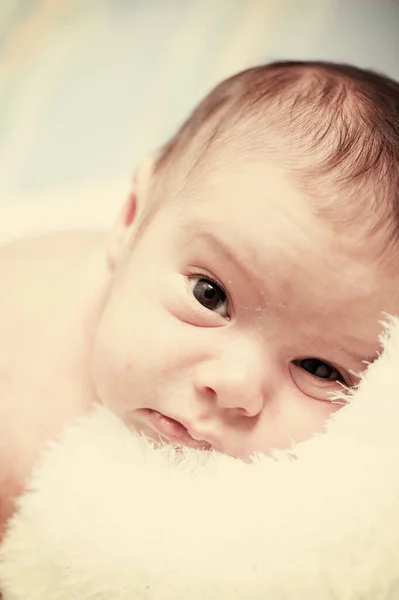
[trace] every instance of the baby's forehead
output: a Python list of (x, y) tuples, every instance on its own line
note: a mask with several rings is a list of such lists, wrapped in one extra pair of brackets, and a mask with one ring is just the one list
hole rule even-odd
[(260, 279), (272, 268), (274, 272), (286, 277), (300, 265), (304, 272), (314, 266), (333, 269), (333, 263), (337, 264), (338, 256), (352, 255), (359, 246), (348, 236), (345, 247), (343, 235), (338, 240), (328, 223), (315, 216), (297, 190), (290, 189), (290, 185), (276, 177), (269, 177), (266, 183), (257, 181), (258, 176), (255, 172), (241, 174), (228, 170), (208, 177), (207, 181), (192, 188), (192, 194), (185, 197), (184, 210), (180, 216), (181, 230), (185, 243), (194, 247), (203, 244), (207, 246), (227, 248), (230, 252), (224, 252), (224, 256), (232, 254), (239, 256), (241, 262), (256, 270)]
[[(183, 165), (178, 166), (171, 195), (178, 201), (184, 211), (190, 213), (200, 210), (201, 216), (213, 221), (217, 227), (233, 229), (235, 237), (240, 231), (253, 237), (253, 245), (260, 248), (262, 235), (271, 237), (277, 245), (285, 243), (288, 249), (298, 250), (297, 240), (302, 238), (302, 246), (309, 240), (321, 255), (323, 247), (327, 256), (334, 256), (338, 250), (362, 260), (379, 261), (386, 247), (388, 218), (381, 222), (381, 211), (374, 209), (376, 190), (373, 186), (355, 186), (343, 188), (328, 173), (320, 180), (312, 176), (312, 158), (307, 156), (299, 161), (287, 151), (283, 162), (279, 159), (285, 147), (283, 142), (277, 153), (273, 154), (250, 136), (246, 138), (245, 144), (239, 143), (236, 133), (228, 133), (226, 137), (214, 138), (209, 146), (198, 146), (195, 154)], [(275, 135), (273, 144), (277, 149), (280, 139)]]
[[(344, 222), (339, 226), (337, 219), (319, 210), (323, 202), (298, 185), (289, 172), (272, 161), (240, 161), (228, 154), (216, 165), (210, 164), (188, 183), (182, 202), (184, 218), (191, 236), (197, 231), (209, 229), (221, 235), (235, 247), (243, 250), (254, 263), (262, 258), (278, 256), (281, 268), (286, 265), (288, 260), (306, 270), (306, 264), (321, 263), (335, 275), (343, 263), (350, 260), (371, 270), (378, 267), (378, 249), (371, 236), (365, 235), (369, 224), (361, 216), (352, 223)], [(335, 193), (332, 187), (331, 197)]]

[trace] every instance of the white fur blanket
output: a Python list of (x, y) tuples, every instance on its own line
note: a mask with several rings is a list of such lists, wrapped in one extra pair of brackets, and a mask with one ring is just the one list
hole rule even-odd
[(296, 448), (297, 460), (282, 454), (273, 459), (264, 457), (249, 465), (222, 455), (188, 451), (181, 457), (170, 448), (155, 451), (149, 443), (134, 436), (112, 416), (102, 409), (67, 431), (63, 440), (47, 451), (20, 506), (20, 514), (13, 521), (1, 553), (0, 582), (5, 600), (299, 600), (398, 600), (399, 589), (399, 323), (395, 320), (383, 355), (370, 368), (351, 402), (334, 417), (325, 433)]

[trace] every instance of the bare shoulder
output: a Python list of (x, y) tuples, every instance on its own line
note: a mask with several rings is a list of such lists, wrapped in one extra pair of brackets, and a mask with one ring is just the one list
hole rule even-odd
[[(39, 450), (46, 441), (58, 433), (64, 422), (83, 411), (91, 400), (86, 393), (83, 368), (79, 371), (79, 352), (84, 355), (85, 349), (82, 342), (83, 333), (76, 306), (85, 293), (84, 286), (90, 288), (92, 280), (84, 275), (90, 271), (91, 259), (102, 251), (105, 236), (99, 232), (56, 233), (0, 246), (0, 505), (0, 543), (4, 524), (14, 509), (14, 499), (23, 489), (24, 483)], [(74, 319), (62, 331), (62, 335), (57, 335), (62, 305)], [(73, 376), (66, 364), (73, 364)], [(52, 335), (56, 331), (55, 342)]]
[(104, 239), (104, 233), (99, 231), (71, 231), (50, 233), (35, 237), (22, 239), (6, 244), (0, 245), (0, 275), (9, 274), (22, 267), (26, 271), (26, 265), (37, 266), (41, 272), (50, 268), (56, 271), (61, 267), (68, 267), (68, 265), (76, 265), (76, 260), (80, 260), (101, 245)]
[(53, 305), (66, 286), (71, 287), (75, 276), (79, 271), (79, 267), (100, 247), (104, 239), (104, 233), (93, 231), (53, 233), (34, 238), (22, 239), (6, 245), (0, 246), (0, 283), (2, 290), (0, 297), (0, 333), (11, 326), (11, 322), (17, 321), (20, 329), (24, 321), (27, 327), (39, 318), (39, 313), (45, 314)]
[(72, 311), (72, 302), (76, 304), (90, 286), (90, 280), (83, 275), (93, 256), (99, 253), (103, 244), (104, 235), (96, 232), (72, 232), (51, 234), (35, 238), (22, 240), (0, 247), (0, 410), (4, 404), (4, 395), (11, 396), (16, 385), (22, 385), (21, 381), (26, 379), (26, 370), (40, 370), (45, 355), (56, 351), (50, 341), (52, 333), (59, 322), (62, 309)]
[[(22, 239), (6, 244), (0, 245), (0, 277), (6, 276), (16, 280), (22, 270), (29, 280), (35, 279), (42, 274), (51, 272), (55, 275), (65, 269), (76, 267), (76, 261), (80, 261), (101, 245), (104, 239), (104, 233), (97, 231), (73, 231), (52, 233), (36, 237)], [(33, 271), (29, 272), (29, 267), (33, 267)]]

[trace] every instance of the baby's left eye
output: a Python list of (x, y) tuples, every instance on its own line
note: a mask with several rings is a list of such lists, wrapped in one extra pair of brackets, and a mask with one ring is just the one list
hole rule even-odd
[(317, 378), (332, 381), (338, 381), (343, 382), (344, 380), (340, 372), (334, 367), (328, 363), (319, 359), (313, 358), (306, 358), (298, 361), (294, 361), (295, 364)]
[(190, 282), (193, 295), (200, 304), (209, 310), (220, 314), (227, 319), (228, 316), (228, 305), (226, 293), (219, 285), (210, 279), (203, 277), (191, 277)]

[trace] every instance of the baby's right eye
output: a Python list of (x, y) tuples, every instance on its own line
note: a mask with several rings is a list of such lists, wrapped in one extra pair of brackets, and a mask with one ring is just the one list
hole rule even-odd
[(205, 277), (191, 277), (190, 282), (193, 295), (200, 304), (209, 310), (218, 313), (223, 317), (228, 319), (228, 302), (226, 294), (222, 287), (210, 279)]

